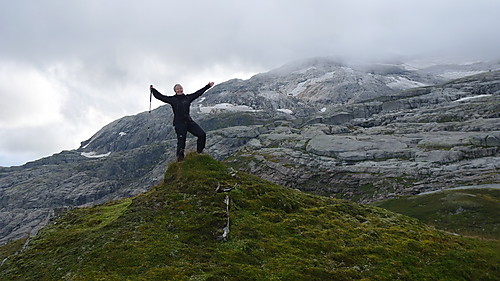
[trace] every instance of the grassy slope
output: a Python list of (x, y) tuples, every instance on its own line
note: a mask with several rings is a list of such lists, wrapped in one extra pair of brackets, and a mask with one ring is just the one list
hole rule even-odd
[(27, 240), (27, 237), (12, 241), (0, 247), (0, 262), (4, 260), (4, 259), (22, 249), (23, 246)]
[(414, 196), (409, 196), (378, 202), (374, 205), (396, 212), (417, 218), (427, 224), (433, 225), (437, 228), (465, 235), (479, 236), (484, 238), (493, 239), (500, 239), (500, 190), (496, 189), (470, 189), (468, 190), (452, 190), (424, 195)]
[[(0, 269), (0, 280), (360, 280), (495, 280), (500, 260), (497, 254), (500, 249), (499, 243), (452, 236), (429, 227), (414, 219), (379, 208), (301, 193), (240, 172), (234, 175), (228, 167), (204, 155), (196, 156), (190, 155), (184, 162), (170, 165), (163, 184), (142, 195), (90, 208), (77, 209), (63, 215), (39, 233), (22, 253), (10, 257)], [(227, 243), (216, 240), (226, 222), (225, 195), (230, 195), (231, 231)], [(223, 187), (238, 186), (230, 193), (214, 193), (218, 183)]]

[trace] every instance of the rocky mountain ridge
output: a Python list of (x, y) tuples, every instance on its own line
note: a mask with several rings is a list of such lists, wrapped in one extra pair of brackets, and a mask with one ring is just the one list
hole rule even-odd
[(500, 109), (500, 72), (489, 72), (475, 76), (461, 79), (441, 85), (412, 89), (354, 105), (344, 105), (299, 125), (288, 121), (277, 127), (276, 131), (261, 135), (235, 154), (230, 161), (242, 169), (287, 186), (301, 186), (309, 191), (366, 202), (404, 194), (410, 194), (457, 185), (471, 185), (483, 183), (499, 183)]
[[(500, 105), (499, 98), (500, 73), (494, 71), (460, 79), (444, 83), (442, 73), (449, 69), (456, 73), (460, 66), (419, 69), (412, 69), (402, 65), (363, 67), (346, 65), (326, 59), (316, 59), (289, 65), (245, 80), (233, 80), (217, 85), (193, 104), (192, 115), (209, 134), (206, 152), (216, 158), (275, 182), (306, 191), (364, 202), (460, 184), (498, 183)], [(152, 111), (119, 119), (105, 126), (76, 150), (66, 151), (18, 167), (0, 168), (0, 244), (36, 231), (60, 209), (100, 203), (137, 194), (161, 181), (166, 164), (173, 160), (176, 140), (171, 124), (172, 112), (167, 104)], [(392, 83), (394, 79), (403, 81), (400, 92)], [(410, 87), (438, 81), (436, 85), (414, 88)], [(193, 147), (193, 139), (189, 140), (188, 147)], [(464, 71), (471, 72), (470, 65)]]

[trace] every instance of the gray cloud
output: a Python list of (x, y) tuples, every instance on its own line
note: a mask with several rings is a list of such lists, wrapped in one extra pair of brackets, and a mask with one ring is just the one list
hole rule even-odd
[[(147, 87), (151, 82), (168, 93), (174, 83), (182, 83), (187, 90), (194, 90), (209, 80), (243, 78), (253, 73), (268, 70), (293, 60), (318, 56), (334, 56), (346, 59), (377, 60), (398, 57), (449, 57), (464, 59), (498, 59), (500, 46), (500, 2), (492, 0), (411, 0), (407, 1), (389, 0), (372, 1), (368, 0), (337, 1), (323, 0), (276, 0), (234, 1), (224, 0), (202, 1), (159, 1), (151, 0), (122, 2), (117, 0), (99, 1), (20, 0), (16, 1), (3, 1), (0, 5), (0, 75), (6, 78), (16, 74), (15, 81), (0, 79), (0, 98), (14, 101), (18, 107), (11, 107), (2, 102), (0, 128), (2, 135), (0, 142), (0, 155), (15, 155), (9, 143), (19, 143), (16, 155), (22, 155), (23, 148), (45, 155), (65, 149), (84, 139), (111, 120), (145, 110), (148, 106)], [(57, 130), (39, 130), (53, 146), (41, 146), (15, 141), (36, 126), (45, 128), (56, 125), (68, 127), (58, 131), (79, 132), (72, 138), (83, 138), (78, 140), (60, 136)], [(24, 118), (38, 121), (35, 125), (21, 122)], [(2, 156), (0, 165), (13, 163)], [(18, 156), (17, 164), (30, 159)]]
[(0, 56), (23, 58), (43, 62), (70, 58), (97, 59), (104, 57), (108, 59), (123, 59), (133, 54), (153, 53), (166, 61), (191, 66), (237, 58), (243, 61), (263, 61), (266, 67), (298, 57), (311, 56), (319, 54), (356, 56), (367, 51), (372, 56), (385, 56), (397, 53), (410, 55), (430, 53), (447, 49), (471, 56), (471, 50), (481, 49), (492, 56), (499, 43), (498, 21), (500, 2), (491, 0), (467, 1), (396, 1), (392, 0), (372, 1), (283, 1), (182, 1), (139, 1), (125, 4), (121, 1), (107, 1), (103, 3), (84, 1), (53, 1), (14, 1), (4, 4), (1, 12), (2, 34), (8, 44), (2, 44)]

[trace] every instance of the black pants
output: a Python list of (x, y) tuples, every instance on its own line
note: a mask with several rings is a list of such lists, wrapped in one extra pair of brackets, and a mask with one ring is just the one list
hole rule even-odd
[(186, 139), (187, 131), (197, 137), (197, 152), (202, 153), (206, 143), (206, 133), (195, 121), (188, 122), (179, 124), (175, 124), (175, 131), (177, 135), (177, 156), (178, 160), (184, 160), (184, 152), (186, 144)]

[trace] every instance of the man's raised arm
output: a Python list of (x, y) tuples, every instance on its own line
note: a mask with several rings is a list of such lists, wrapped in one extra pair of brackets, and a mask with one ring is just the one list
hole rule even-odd
[(192, 101), (200, 96), (214, 85), (214, 82), (209, 82), (206, 86), (199, 90), (189, 95), (191, 98), (190, 100)]
[(169, 97), (164, 95), (163, 95), (152, 86), (154, 85), (150, 85), (150, 90), (153, 95), (156, 99), (160, 100), (166, 103), (169, 103)]

